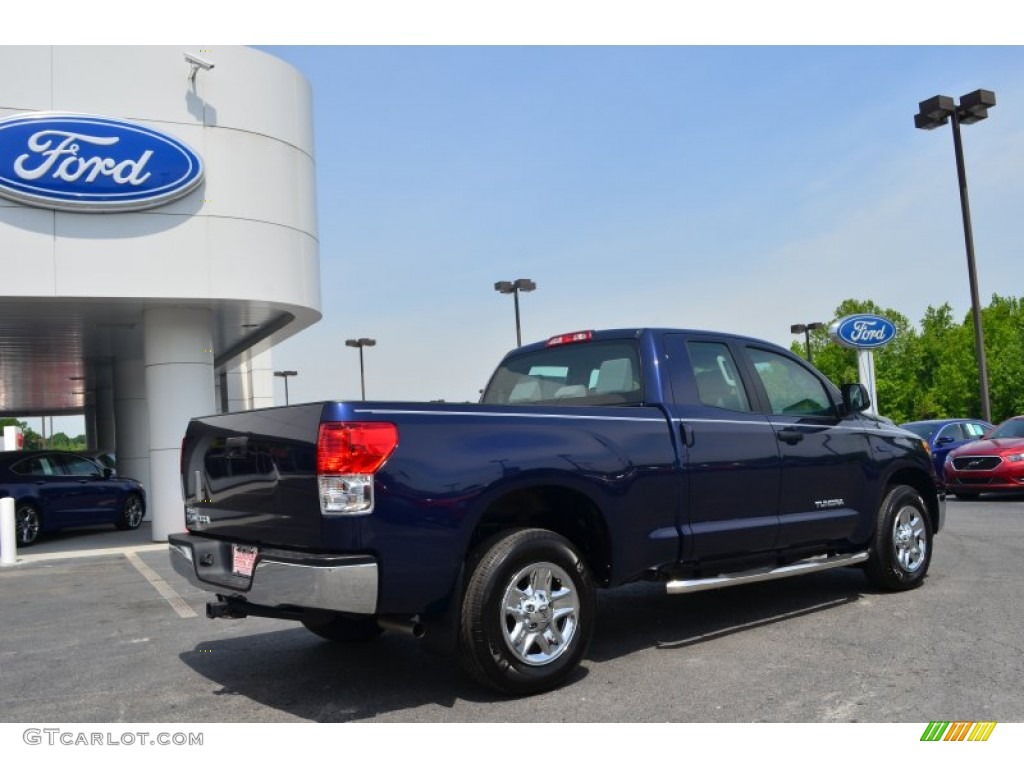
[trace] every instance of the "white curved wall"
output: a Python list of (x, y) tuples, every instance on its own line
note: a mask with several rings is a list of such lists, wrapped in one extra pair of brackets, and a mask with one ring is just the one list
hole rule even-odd
[[(205, 180), (197, 189), (167, 205), (142, 211), (97, 213), (53, 211), (0, 197), (0, 298), (10, 298), (5, 323), (18, 326), (18, 345), (0, 349), (11, 387), (29, 389), (48, 351), (33, 359), (31, 339), (43, 347), (64, 333), (80, 351), (75, 367), (54, 376), (54, 387), (76, 387), (93, 428), (90, 437), (118, 435), (135, 475), (148, 475), (153, 537), (157, 541), (184, 527), (177, 454), (189, 417), (214, 411), (214, 368), (237, 365), (256, 375), (251, 387), (259, 390), (246, 405), (273, 405), (273, 373), (267, 347), (317, 321), (321, 315), (311, 88), (303, 76), (284, 62), (250, 48), (185, 46), (0, 47), (0, 119), (24, 112), (50, 111), (90, 114), (136, 122), (183, 141), (204, 160)], [(186, 51), (215, 63), (191, 79)], [(32, 338), (33, 326), (49, 314), (61, 320), (48, 325), (49, 337)], [(61, 408), (52, 399), (33, 408)]]
[[(57, 212), (0, 199), (0, 242), (0, 269), (5, 275), (3, 295), (223, 299), (267, 302), (285, 309), (302, 307), (319, 315), (320, 302), (311, 95), (308, 83), (294, 68), (266, 54), (245, 47), (206, 48), (187, 46), (153, 47), (0, 47), (0, 71), (19, 74), (0, 81), (0, 118), (27, 111), (63, 111), (102, 115), (138, 122), (182, 140), (204, 158), (205, 184), (180, 200), (158, 208), (132, 213), (100, 214)], [(193, 86), (183, 51), (198, 53), (215, 64), (214, 70), (198, 72)]]

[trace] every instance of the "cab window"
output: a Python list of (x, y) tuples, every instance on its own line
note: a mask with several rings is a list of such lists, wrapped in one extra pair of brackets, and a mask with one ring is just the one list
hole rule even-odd
[(97, 465), (89, 460), (82, 457), (72, 456), (60, 456), (59, 461), (63, 466), (63, 470), (66, 475), (74, 476), (97, 477), (101, 477), (102, 473)]
[(642, 400), (639, 358), (636, 343), (630, 339), (609, 341), (573, 343), (549, 347), (509, 357), (498, 368), (482, 398), (484, 404), (522, 405), (539, 403), (565, 405), (609, 405), (640, 404)]
[(963, 426), (958, 423), (948, 425), (941, 430), (937, 438), (937, 442), (942, 440), (947, 437), (949, 441), (958, 442), (968, 438), (962, 433)]
[(50, 457), (44, 456), (34, 456), (21, 461), (15, 464), (11, 467), (11, 471), (20, 475), (47, 476), (62, 475), (61, 471), (55, 464)]
[(822, 381), (801, 364), (787, 357), (766, 350), (755, 348), (748, 348), (752, 362), (765, 390), (773, 414), (786, 415), (835, 416), (835, 410)]
[(688, 342), (687, 348), (699, 398), (704, 405), (736, 411), (747, 412), (751, 410), (749, 400), (738, 372), (732, 355), (727, 345), (715, 342)]

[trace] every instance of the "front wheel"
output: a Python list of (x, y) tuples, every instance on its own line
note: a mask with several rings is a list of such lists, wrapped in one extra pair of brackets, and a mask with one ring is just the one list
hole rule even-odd
[(876, 588), (892, 591), (902, 591), (920, 586), (927, 572), (931, 560), (932, 526), (926, 505), (918, 492), (909, 486), (899, 485), (890, 489), (883, 500), (877, 516), (875, 534), (864, 570), (870, 583)]
[(507, 533), (478, 550), (465, 592), (460, 627), (460, 654), (464, 669), (480, 683), (507, 695), (529, 695), (553, 688), (576, 668), (587, 649), (593, 629), (595, 611), (594, 588), (588, 568), (571, 543), (553, 532), (541, 529), (519, 529)]

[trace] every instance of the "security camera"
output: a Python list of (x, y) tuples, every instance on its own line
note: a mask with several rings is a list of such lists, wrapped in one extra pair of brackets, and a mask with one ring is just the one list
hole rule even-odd
[(215, 65), (214, 63), (207, 61), (191, 53), (185, 52), (184, 55), (185, 60), (195, 68), (201, 68), (204, 70), (208, 71), (213, 69)]

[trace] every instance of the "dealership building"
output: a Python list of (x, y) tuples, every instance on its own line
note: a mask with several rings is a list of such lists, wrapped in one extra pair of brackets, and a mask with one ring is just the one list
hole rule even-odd
[(155, 541), (184, 528), (178, 455), (189, 417), (274, 405), (272, 346), (321, 319), (311, 89), (304, 77), (291, 66), (262, 52), (244, 47), (185, 47), (0, 47), (0, 182), (0, 415), (84, 415), (89, 446), (116, 451), (119, 473), (144, 482)]

